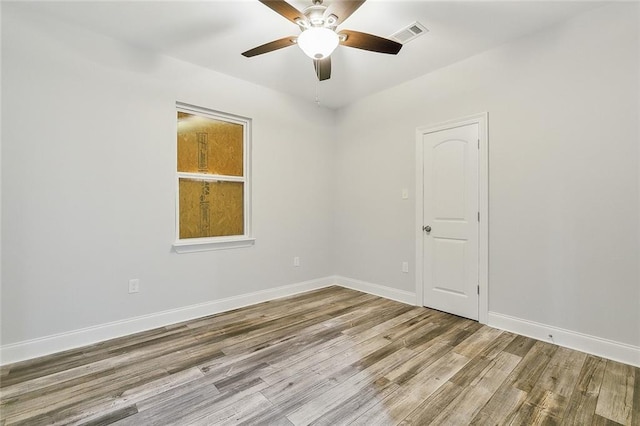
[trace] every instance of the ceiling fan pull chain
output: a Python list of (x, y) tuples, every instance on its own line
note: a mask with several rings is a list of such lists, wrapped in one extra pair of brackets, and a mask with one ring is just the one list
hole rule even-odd
[(319, 91), (319, 80), (316, 80), (315, 91), (315, 102), (318, 108), (319, 106), (320, 108)]

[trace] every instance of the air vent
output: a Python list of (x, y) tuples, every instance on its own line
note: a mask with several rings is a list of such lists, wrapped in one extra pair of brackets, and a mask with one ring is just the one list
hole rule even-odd
[(425, 26), (417, 21), (400, 30), (393, 34), (390, 38), (404, 44), (424, 34), (428, 31)]

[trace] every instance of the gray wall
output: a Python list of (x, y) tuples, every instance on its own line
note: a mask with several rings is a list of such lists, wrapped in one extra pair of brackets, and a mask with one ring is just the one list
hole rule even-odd
[[(331, 275), (330, 251), (332, 139), (333, 113), (244, 81), (126, 46), (96, 35), (34, 17), (24, 17), (3, 4), (2, 29), (2, 344), (7, 344), (119, 320), (286, 285)], [(175, 104), (176, 100), (253, 118), (253, 228), (257, 242), (252, 248), (185, 254), (172, 253), (171, 246), (175, 238)], [(141, 293), (128, 295), (129, 278), (141, 279)], [(301, 257), (301, 267), (293, 268), (293, 256)]]
[(593, 10), (566, 23), (497, 48), (360, 101), (340, 111), (336, 169), (335, 220), (335, 271), (339, 275), (409, 291), (415, 290), (415, 273), (401, 274), (400, 262), (414, 259), (415, 200), (401, 201), (401, 188), (415, 189), (415, 128), (485, 111), (489, 113), (489, 246), (489, 311), (634, 345), (640, 344), (639, 213), (639, 81), (638, 4), (623, 4)]

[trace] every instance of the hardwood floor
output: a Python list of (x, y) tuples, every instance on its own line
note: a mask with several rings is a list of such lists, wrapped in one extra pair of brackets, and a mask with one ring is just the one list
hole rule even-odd
[(241, 309), (0, 368), (1, 406), (0, 425), (84, 424), (89, 425), (204, 425), (239, 424), (281, 425), (410, 425), (568, 424), (575, 425), (640, 425), (640, 369), (484, 326), (478, 323), (430, 309), (410, 306), (339, 287), (332, 287)]

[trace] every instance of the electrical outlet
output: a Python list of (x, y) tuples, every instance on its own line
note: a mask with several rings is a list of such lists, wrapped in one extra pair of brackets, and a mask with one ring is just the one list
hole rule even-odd
[(409, 193), (408, 189), (404, 188), (403, 190), (402, 188), (402, 199), (408, 199), (409, 197)]
[(129, 282), (129, 293), (138, 293), (140, 289), (140, 280), (138, 279), (130, 279)]
[(300, 258), (297, 256), (296, 255), (293, 259), (293, 266), (296, 267), (300, 267)]
[(409, 263), (405, 261), (406, 262), (402, 262), (402, 272), (404, 273), (408, 273), (409, 271)]

